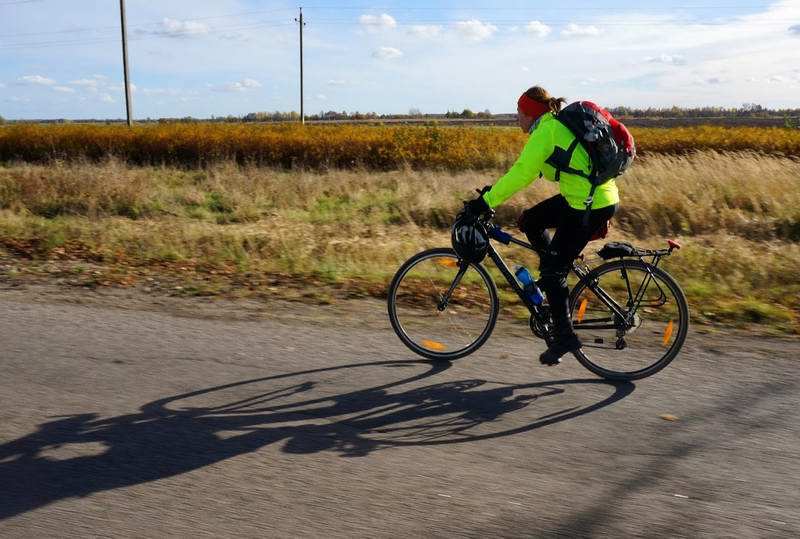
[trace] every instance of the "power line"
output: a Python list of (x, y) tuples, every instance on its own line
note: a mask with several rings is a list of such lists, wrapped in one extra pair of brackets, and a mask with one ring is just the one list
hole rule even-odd
[[(267, 21), (267, 22), (242, 25), (235, 25), (211, 29), (202, 33), (185, 32), (171, 33), (160, 32), (149, 35), (142, 35), (130, 37), (128, 41), (138, 41), (154, 39), (179, 39), (191, 36), (203, 36), (208, 34), (212, 34), (267, 27), (289, 26), (292, 22), (284, 21)], [(94, 38), (82, 38), (67, 40), (57, 40), (37, 42), (21, 43), (11, 43), (0, 46), (0, 50), (31, 49), (76, 45), (84, 45), (108, 43), (117, 41), (117, 39), (109, 35), (110, 36), (98, 36)]]
[[(669, 11), (677, 9), (686, 10), (717, 10), (756, 9), (766, 7), (762, 5), (730, 5), (726, 6), (710, 5), (695, 5), (689, 6), (673, 5), (630, 7), (632, 6), (581, 6), (579, 11), (607, 11), (611, 10), (634, 11)], [(348, 6), (315, 6), (305, 6), (306, 9), (329, 10), (362, 10), (375, 11), (379, 10), (392, 11), (451, 11), (455, 9), (443, 7), (409, 7), (356, 5)], [(457, 10), (462, 11), (476, 10), (541, 12), (546, 11), (575, 11), (577, 7), (551, 7), (547, 6), (527, 7), (472, 6), (459, 6)]]
[[(170, 33), (147, 28), (164, 24), (163, 18), (162, 21), (132, 25), (138, 35), (130, 39), (138, 41), (146, 39), (177, 38), (185, 36), (199, 36), (213, 33), (226, 32), (269, 26), (289, 25), (289, 21), (277, 20), (262, 21), (252, 24), (238, 24), (213, 27), (202, 32), (191, 31)], [(6, 43), (0, 45), (0, 50), (29, 49), (76, 45), (84, 45), (106, 43), (112, 40), (111, 35), (99, 35), (56, 40)], [(545, 18), (538, 21), (553, 26), (572, 24), (589, 24), (602, 27), (651, 26), (662, 26), (664, 21), (630, 21), (619, 22), (566, 20)], [(312, 9), (363, 10), (426, 11), (447, 11), (446, 9), (426, 7), (404, 8), (363, 6), (312, 6)], [(0, 39), (28, 36), (91, 32), (109, 30), (118, 30), (116, 26), (82, 29), (75, 29), (47, 32), (36, 32), (0, 35)], [(188, 22), (239, 17), (257, 14), (273, 13), (290, 10), (292, 8), (277, 8), (273, 9), (243, 12), (233, 14), (205, 16), (182, 20)], [(436, 18), (396, 21), (398, 27), (429, 24), (446, 25), (455, 25), (467, 19)], [(359, 26), (363, 24), (357, 18), (316, 18), (314, 23), (323, 26)], [(666, 10), (687, 8), (698, 9), (737, 9), (757, 6), (666, 6), (652, 9)], [(484, 21), (495, 26), (524, 26), (527, 21), (516, 19), (496, 19)], [(698, 26), (723, 26), (736, 21), (681, 21)], [(532, 8), (503, 8), (479, 6), (465, 9), (474, 9), (502, 11), (530, 11)], [(751, 25), (787, 25), (787, 21), (760, 20), (746, 22)], [(536, 11), (557, 11), (571, 9), (563, 7), (538, 8)], [(18, 0), (10, 4), (40, 2), (43, 0)], [(603, 8), (593, 7), (588, 9), (631, 9), (629, 8)]]
[[(666, 5), (658, 7), (639, 7), (635, 8), (616, 6), (599, 7), (595, 6), (581, 7), (581, 11), (596, 11), (619, 10), (636, 12), (641, 11), (670, 11), (678, 9), (685, 10), (728, 9), (752, 9), (764, 6), (749, 5), (727, 6), (696, 5), (692, 6), (672, 6)], [(406, 12), (453, 11), (449, 8), (419, 7), (365, 6), (310, 6), (311, 9), (326, 10), (361, 10), (376, 11), (381, 10)], [(572, 11), (576, 8), (562, 7), (545, 7), (529, 8), (511, 7), (507, 8), (499, 7), (474, 6), (460, 8), (460, 10), (479, 10), (533, 12), (537, 13), (549, 11)], [(183, 22), (191, 22), (227, 18), (240, 17), (293, 10), (293, 8), (275, 8), (275, 9), (251, 11), (221, 15), (194, 17), (187, 19), (179, 19)], [(0, 38), (6, 38), (67, 33), (91, 32), (101, 30), (116, 30), (117, 26), (107, 26), (90, 28), (8, 34), (1, 34)], [(130, 28), (136, 28), (163, 24), (163, 20), (131, 25)], [(44, 0), (18, 0), (12, 2), (0, 3), (0, 5), (39, 2)]]
[[(544, 24), (556, 26), (572, 24), (602, 26), (645, 26), (661, 26), (671, 21), (656, 21), (652, 20), (617, 22), (569, 20), (556, 20), (540, 19), (536, 21)], [(452, 25), (460, 23), (469, 22), (469, 19), (423, 19), (420, 20), (395, 21), (395, 26), (405, 26), (431, 24)], [(321, 25), (339, 25), (346, 26), (350, 25), (365, 26), (361, 21), (349, 19), (326, 19), (314, 19)], [(525, 26), (529, 21), (523, 20), (491, 20), (487, 19), (480, 22), (497, 26)], [(676, 22), (698, 26), (725, 26), (739, 21), (691, 21), (681, 20)], [(792, 24), (785, 21), (766, 21), (746, 21), (747, 25), (782, 26)]]
[[(70, 33), (90, 32), (104, 30), (117, 30), (118, 26), (105, 26), (99, 27), (51, 31), (33, 32), (0, 35), (0, 38), (22, 37), (32, 35), (42, 35)], [(179, 19), (183, 22), (192, 22), (216, 19), (240, 17), (294, 10), (291, 8), (276, 9), (253, 11), (224, 15), (198, 17), (194, 17), (189, 19)], [(162, 20), (145, 23), (141, 23), (133, 25), (129, 25), (130, 28), (137, 28), (161, 25), (165, 22), (163, 18)], [(41, 0), (25, 0), (28, 1), (43, 1)]]
[[(202, 32), (190, 31), (168, 33), (167, 31), (137, 29), (137, 36), (129, 38), (136, 41), (149, 39), (178, 38), (228, 32), (273, 26), (288, 26), (292, 22), (279, 20), (269, 20), (250, 24), (241, 24), (220, 26), (208, 29)], [(30, 48), (45, 48), (55, 46), (105, 43), (112, 40), (111, 35), (93, 37), (40, 41), (7, 43), (0, 45), (0, 50), (6, 50)], [(537, 22), (549, 25), (558, 26), (571, 24), (590, 25), (601, 27), (641, 27), (662, 26), (665, 21), (636, 21), (614, 22), (597, 21), (553, 20), (544, 19)], [(456, 25), (467, 20), (443, 19), (424, 19), (420, 20), (396, 21), (396, 26), (405, 27), (417, 25)], [(360, 21), (346, 18), (323, 18), (315, 20), (315, 24), (322, 26), (364, 26)], [(486, 20), (486, 24), (503, 27), (524, 26), (527, 22), (516, 20)], [(700, 27), (728, 26), (732, 21), (714, 22), (693, 21), (689, 24)], [(782, 21), (748, 21), (747, 24), (783, 26), (789, 23)]]

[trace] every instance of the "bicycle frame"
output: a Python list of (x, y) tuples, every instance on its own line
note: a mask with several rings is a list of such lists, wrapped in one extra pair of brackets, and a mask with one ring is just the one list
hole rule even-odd
[[(626, 327), (631, 324), (648, 285), (654, 279), (649, 267), (645, 266), (648, 275), (634, 295), (624, 264), (622, 273), (626, 283), (629, 300), (628, 311), (624, 308), (598, 285), (597, 280), (593, 278), (592, 271), (579, 265), (574, 260), (571, 265), (571, 270), (576, 276), (581, 281), (612, 311), (617, 319), (623, 321)], [(537, 320), (544, 322), (544, 312), (540, 305), (533, 304), (527, 297), (517, 280), (499, 253), (494, 247), (490, 240), (487, 254), (523, 303)], [(487, 222), (488, 237), (506, 245), (513, 244), (532, 251), (541, 256), (541, 252), (529, 243), (522, 241), (503, 231), (497, 226)], [(575, 329), (620, 329), (619, 324), (615, 324), (612, 319), (601, 319), (574, 323)], [(661, 251), (642, 251), (638, 258), (643, 261), (643, 256), (653, 256), (652, 267), (657, 267), (661, 257), (671, 253), (672, 248)], [(452, 290), (458, 283), (464, 272), (460, 271), (446, 297), (448, 298)]]

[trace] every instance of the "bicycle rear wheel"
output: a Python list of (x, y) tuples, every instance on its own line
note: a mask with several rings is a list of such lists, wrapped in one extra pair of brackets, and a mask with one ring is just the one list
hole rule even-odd
[(475, 351), (488, 339), (495, 325), (499, 309), (499, 301), (495, 284), (485, 268), (478, 263), (460, 267), (458, 255), (451, 248), (438, 248), (419, 253), (404, 263), (393, 278), (388, 291), (388, 313), (392, 326), (399, 337), (413, 352), (430, 359), (451, 361), (465, 356)]
[(591, 272), (590, 277), (596, 279), (598, 287), (619, 306), (625, 317), (620, 317), (582, 281), (575, 286), (570, 297), (570, 309), (576, 332), (580, 337), (584, 347), (574, 355), (586, 368), (604, 378), (612, 380), (636, 380), (652, 375), (667, 366), (679, 352), (688, 333), (689, 315), (687, 300), (679, 285), (667, 272), (638, 260), (623, 259), (603, 264)]

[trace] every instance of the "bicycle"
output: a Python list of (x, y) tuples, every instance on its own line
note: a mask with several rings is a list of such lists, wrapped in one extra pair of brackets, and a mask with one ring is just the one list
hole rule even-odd
[[(681, 247), (677, 242), (669, 239), (667, 249), (640, 249), (628, 244), (607, 243), (603, 264), (590, 269), (582, 255), (572, 263), (571, 272), (578, 280), (570, 287), (569, 310), (575, 330), (583, 342), (583, 348), (573, 354), (584, 367), (602, 378), (618, 381), (638, 380), (654, 374), (668, 365), (680, 351), (688, 333), (689, 311), (685, 294), (672, 276), (658, 266), (662, 259)], [(483, 263), (473, 263), (462, 260), (452, 248), (435, 248), (415, 254), (398, 269), (388, 289), (388, 312), (393, 329), (404, 344), (417, 354), (434, 361), (452, 361), (474, 353), (488, 340), (496, 324), (500, 303), (496, 283)], [(491, 260), (530, 313), (528, 324), (533, 334), (550, 344), (552, 326), (547, 305), (533, 303), (490, 240), (487, 257)], [(514, 237), (492, 222), (494, 211), (480, 219), (486, 228), (489, 238), (507, 246), (512, 244), (539, 253), (535, 247)]]

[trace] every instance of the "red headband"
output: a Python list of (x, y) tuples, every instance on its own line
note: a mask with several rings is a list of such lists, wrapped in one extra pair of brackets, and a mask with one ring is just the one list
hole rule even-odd
[(549, 105), (541, 103), (523, 94), (518, 101), (518, 106), (521, 112), (535, 120), (545, 113), (550, 111)]

